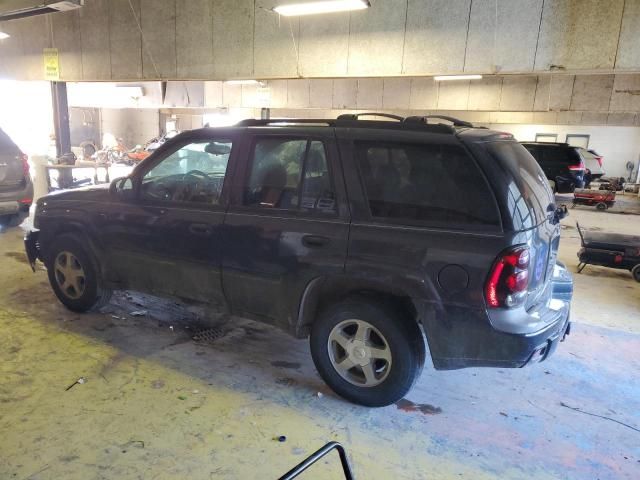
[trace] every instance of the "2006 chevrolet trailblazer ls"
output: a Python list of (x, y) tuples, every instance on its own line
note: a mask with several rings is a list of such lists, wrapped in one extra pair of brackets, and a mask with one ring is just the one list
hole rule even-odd
[(73, 311), (86, 311), (106, 303), (113, 289), (131, 289), (190, 301), (222, 304), (230, 314), (274, 324), (301, 338), (309, 337), (313, 359), (322, 378), (342, 397), (367, 406), (385, 406), (405, 396), (419, 375), (426, 357), (425, 338), (436, 370), (479, 366), (519, 367), (546, 359), (570, 330), (569, 315), (573, 284), (571, 276), (556, 260), (559, 241), (559, 221), (567, 209), (558, 208), (542, 170), (532, 156), (509, 134), (483, 129), (452, 118), (377, 116), (371, 121), (360, 115), (345, 115), (333, 120), (247, 120), (229, 128), (205, 128), (182, 133), (164, 144), (125, 178), (117, 179), (107, 188), (94, 187), (51, 194), (37, 201), (34, 228), (24, 239), (30, 263), (39, 258), (46, 265), (51, 286), (61, 302)]

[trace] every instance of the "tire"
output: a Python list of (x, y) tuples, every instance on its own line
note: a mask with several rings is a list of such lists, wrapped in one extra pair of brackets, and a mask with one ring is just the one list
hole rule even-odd
[[(334, 305), (321, 313), (312, 326), (310, 341), (311, 352), (316, 368), (323, 379), (337, 394), (354, 403), (371, 407), (382, 407), (393, 403), (403, 398), (412, 387), (421, 373), (426, 355), (422, 332), (416, 322), (401, 315), (396, 311), (387, 306), (364, 297), (354, 297)], [(356, 364), (340, 371), (336, 365), (343, 361), (350, 365), (354, 362), (366, 363), (366, 367)], [(361, 328), (365, 333), (365, 343), (358, 344), (361, 340), (356, 337)], [(382, 355), (374, 358), (370, 356), (376, 346), (377, 355)], [(339, 344), (351, 349), (350, 353)], [(365, 368), (369, 375), (365, 376)], [(388, 360), (381, 357), (386, 356)]]
[(0, 217), (0, 226), (7, 228), (16, 227), (20, 225), (24, 220), (25, 216), (19, 213), (17, 214), (13, 214)]
[(103, 287), (99, 272), (97, 268), (97, 263), (88, 249), (79, 237), (69, 234), (65, 234), (55, 239), (51, 247), (47, 249), (46, 265), (50, 284), (59, 301), (69, 309), (75, 312), (84, 312), (94, 309), (98, 309), (107, 304), (111, 297), (112, 291)]
[(631, 271), (632, 274), (634, 279), (635, 280), (640, 283), (640, 264), (636, 264)]
[(608, 206), (607, 207), (606, 203), (601, 202), (596, 205), (597, 210), (603, 211), (607, 210)]

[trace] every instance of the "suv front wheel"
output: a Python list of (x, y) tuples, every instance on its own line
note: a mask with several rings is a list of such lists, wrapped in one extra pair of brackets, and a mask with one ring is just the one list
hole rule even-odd
[(71, 310), (77, 312), (83, 312), (93, 309), (97, 309), (108, 303), (112, 292), (102, 287), (99, 273), (89, 251), (75, 235), (65, 234), (55, 239), (48, 252), (46, 264), (49, 279), (51, 286), (61, 303)]
[(416, 322), (400, 314), (386, 305), (364, 298), (357, 297), (338, 303), (321, 314), (312, 327), (310, 342), (312, 356), (317, 369), (324, 381), (339, 395), (352, 402), (371, 407), (385, 406), (400, 400), (411, 388), (421, 373), (425, 358), (425, 347), (421, 331)]

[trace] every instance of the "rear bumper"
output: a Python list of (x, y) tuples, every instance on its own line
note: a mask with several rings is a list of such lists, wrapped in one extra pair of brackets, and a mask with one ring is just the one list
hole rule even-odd
[(25, 179), (21, 185), (16, 186), (16, 188), (8, 191), (0, 191), (0, 215), (11, 214), (27, 211), (32, 204), (34, 192), (33, 185), (30, 179)]
[(27, 232), (24, 238), (25, 249), (29, 264), (35, 273), (35, 263), (38, 259), (42, 260), (39, 242), (39, 230), (32, 230)]
[[(551, 310), (540, 317), (545, 320), (537, 330), (524, 333), (510, 333), (498, 330), (489, 322), (486, 311), (452, 307), (444, 307), (439, 313), (427, 307), (422, 318), (435, 368), (441, 370), (480, 367), (516, 368), (546, 360), (570, 331), (570, 305), (573, 289), (573, 281), (570, 273), (560, 264), (554, 273), (552, 299), (549, 303)], [(531, 323), (531, 317), (521, 318), (523, 324)]]
[(20, 205), (18, 201), (4, 201), (0, 200), (0, 216), (9, 215), (19, 213), (20, 209)]

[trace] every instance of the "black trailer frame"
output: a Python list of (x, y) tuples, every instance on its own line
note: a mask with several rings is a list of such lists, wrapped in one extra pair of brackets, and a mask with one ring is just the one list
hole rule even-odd
[(590, 232), (584, 233), (580, 227), (579, 223), (576, 223), (577, 229), (580, 236), (582, 248), (578, 251), (578, 273), (581, 273), (587, 265), (596, 265), (611, 268), (629, 270), (636, 281), (640, 282), (640, 236), (611, 233)]

